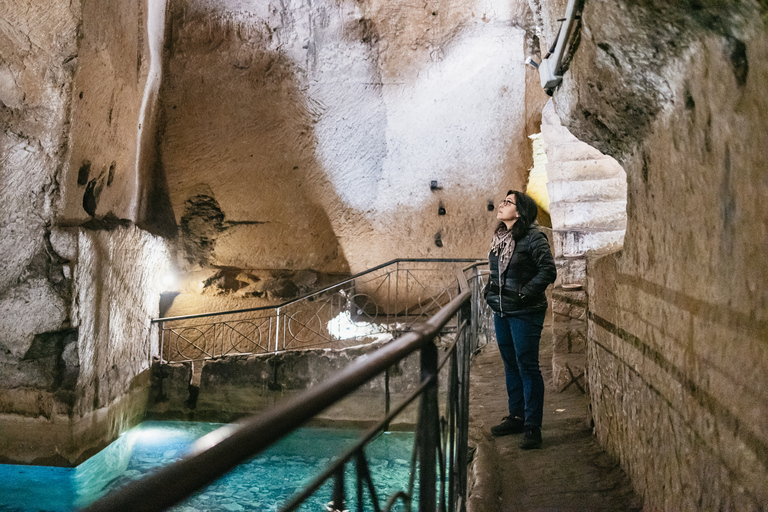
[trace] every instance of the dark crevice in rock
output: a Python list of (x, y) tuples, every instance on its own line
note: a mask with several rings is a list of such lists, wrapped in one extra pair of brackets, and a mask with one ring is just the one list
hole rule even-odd
[(173, 304), (174, 300), (181, 292), (175, 291), (167, 291), (161, 293), (159, 304), (159, 316), (160, 318), (164, 317)]
[(116, 161), (113, 160), (110, 165), (108, 170), (107, 185), (108, 187), (112, 185), (114, 178), (116, 166)]
[(83, 197), (82, 205), (86, 213), (92, 217), (95, 217), (96, 211), (104, 183), (103, 182), (103, 173), (99, 177), (90, 180), (87, 185)]
[(84, 186), (88, 183), (89, 179), (90, 172), (91, 166), (91, 162), (88, 160), (84, 160), (81, 166), (78, 171), (78, 175), (77, 184), (80, 186)]
[(181, 230), (186, 260), (193, 264), (207, 265), (212, 257), (216, 239), (225, 230), (224, 223), (224, 214), (215, 198), (201, 194), (188, 199), (185, 204), (185, 210), (181, 220)]
[[(137, 226), (152, 234), (170, 239), (175, 239), (178, 233), (178, 227), (175, 214), (170, 199), (170, 193), (164, 168), (159, 158), (157, 158), (149, 171), (148, 189), (142, 196), (140, 206), (140, 214), (136, 221)], [(155, 140), (154, 154), (159, 154), (159, 145), (162, 138), (162, 134), (159, 130)]]
[(561, 71), (564, 75), (568, 70), (577, 52), (581, 42), (582, 24), (581, 15), (584, 3), (583, 0), (577, 0), (575, 7), (575, 13), (576, 17), (573, 25), (571, 34), (561, 62)]
[(24, 386), (45, 389), (52, 392), (57, 392), (56, 397), (71, 407), (75, 399), (74, 394), (79, 374), (79, 358), (77, 345), (78, 329), (65, 329), (61, 330), (41, 333), (34, 336), (32, 343), (20, 362), (20, 371), (31, 379), (23, 384)]
[(612, 60), (616, 68), (621, 68), (621, 64), (620, 62), (613, 52), (610, 45), (604, 42), (602, 42), (597, 44), (597, 47), (607, 54)]
[(107, 214), (100, 218), (93, 218), (88, 221), (83, 223), (81, 227), (91, 230), (101, 230), (110, 231), (120, 227), (127, 227), (132, 224), (131, 220), (118, 218), (114, 213), (110, 211)]
[(685, 94), (685, 108), (688, 110), (694, 110), (695, 108), (695, 101), (689, 89), (686, 89)]
[(272, 377), (267, 386), (269, 390), (276, 391), (282, 391), (283, 387), (281, 383), (278, 380), (278, 376), (279, 370), (283, 363), (278, 357), (268, 360), (268, 364), (271, 368), (273, 370)]
[(747, 48), (745, 43), (739, 39), (729, 38), (727, 47), (730, 49), (729, 55), (729, 59), (733, 68), (733, 72), (737, 83), (740, 87), (744, 87), (746, 85), (749, 68), (747, 57)]
[(650, 158), (647, 152), (643, 151), (642, 156), (642, 171), (641, 175), (643, 180), (643, 183), (647, 185), (648, 183), (649, 176)]
[(189, 386), (189, 398), (185, 401), (184, 405), (189, 409), (194, 410), (196, 407), (200, 389), (199, 387), (191, 384)]

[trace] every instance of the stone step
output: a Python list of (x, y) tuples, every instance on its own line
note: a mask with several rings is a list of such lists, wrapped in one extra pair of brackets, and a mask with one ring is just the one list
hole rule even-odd
[(607, 179), (576, 181), (549, 181), (547, 187), (550, 203), (569, 202), (620, 200), (626, 200), (627, 194), (627, 186), (626, 179), (621, 177)]
[(563, 233), (553, 234), (553, 239), (555, 247), (555, 262), (557, 270), (557, 276), (554, 288), (561, 287), (564, 283), (568, 284), (577, 283), (584, 285), (586, 284), (586, 257), (578, 258), (566, 258), (562, 257), (562, 253), (557, 252), (562, 249), (562, 244), (558, 244), (557, 235), (563, 238), (567, 235)]
[(552, 146), (559, 144), (566, 143), (580, 142), (566, 127), (559, 125), (551, 125), (541, 124), (541, 132), (545, 144)]
[[(589, 254), (606, 254), (620, 249), (623, 245), (625, 229), (618, 229), (616, 230), (594, 231), (581, 231), (575, 230), (553, 231), (553, 239), (556, 256), (575, 256)], [(568, 276), (573, 280), (579, 276)]]
[(604, 156), (595, 159), (580, 160), (568, 159), (568, 161), (556, 161), (552, 158), (548, 158), (547, 169), (547, 173), (549, 181), (577, 181), (594, 180), (614, 178), (627, 178), (624, 170), (616, 160), (610, 157)]
[(557, 144), (548, 144), (545, 137), (545, 151), (549, 162), (562, 162), (592, 160), (597, 160), (606, 157), (599, 150), (582, 142), (572, 142)]
[(626, 228), (626, 200), (614, 200), (616, 201), (566, 202), (549, 203), (553, 229), (559, 230), (584, 228), (584, 230), (617, 230)]

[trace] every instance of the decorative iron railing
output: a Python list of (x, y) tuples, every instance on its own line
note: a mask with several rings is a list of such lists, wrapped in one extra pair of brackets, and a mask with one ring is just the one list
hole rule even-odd
[[(455, 277), (461, 266), (479, 261), (470, 259), (399, 259), (388, 262), (327, 287), (279, 305), (159, 319), (153, 321), (160, 326), (161, 362), (177, 362), (216, 358), (227, 355), (262, 353), (315, 347), (340, 348), (383, 336), (393, 338), (411, 329), (413, 325), (426, 319), (448, 303), (458, 293)], [(447, 327), (455, 332), (455, 322)]]
[[(482, 264), (474, 264), (457, 273), (459, 293), (428, 320), (410, 327), (408, 332), (365, 357), (357, 360), (336, 376), (309, 389), (276, 407), (236, 424), (229, 425), (199, 440), (193, 453), (143, 479), (131, 483), (87, 507), (86, 511), (134, 512), (163, 510), (180, 502), (299, 427), (320, 412), (353, 393), (358, 388), (418, 350), (421, 356), (421, 382), (417, 389), (365, 434), (356, 445), (336, 459), (321, 475), (281, 509), (285, 512), (296, 510), (328, 480), (334, 480), (328, 510), (344, 512), (352, 501), (356, 510), (391, 511), (397, 502), (406, 510), (460, 512), (465, 510), (466, 491), (470, 357), (488, 333), (489, 322), (481, 292), (484, 277), (478, 268)], [(365, 452), (366, 446), (386, 429), (391, 420), (418, 399), (419, 405), (410, 478), (407, 487), (386, 497), (377, 494)], [(457, 326), (454, 339), (441, 358), (434, 340), (452, 320)], [(353, 460), (356, 467), (356, 474), (353, 499), (348, 499), (344, 468)], [(438, 378), (447, 378), (447, 386), (438, 385)]]

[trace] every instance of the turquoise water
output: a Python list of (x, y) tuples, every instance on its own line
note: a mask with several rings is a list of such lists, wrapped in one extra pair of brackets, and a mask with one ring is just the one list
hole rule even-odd
[[(99, 453), (76, 468), (6, 465), (0, 465), (0, 512), (47, 511), (68, 511), (84, 506), (129, 481), (140, 478), (156, 468), (181, 458), (198, 438), (222, 426), (222, 424), (182, 422), (145, 422), (126, 433)], [(249, 462), (240, 466), (221, 479), (171, 510), (183, 511), (276, 511), (304, 486), (309, 483), (344, 450), (352, 446), (362, 435), (362, 431), (310, 428), (303, 428), (293, 433)], [(378, 437), (365, 451), (382, 507), (387, 496), (399, 490), (407, 490), (413, 441), (413, 433), (387, 433)], [(332, 495), (332, 482), (328, 482), (300, 510), (324, 510)], [(356, 492), (354, 463), (349, 463), (346, 472), (347, 509), (355, 510)]]

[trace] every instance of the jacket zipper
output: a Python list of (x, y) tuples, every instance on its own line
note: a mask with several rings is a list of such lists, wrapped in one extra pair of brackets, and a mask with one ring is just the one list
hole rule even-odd
[(502, 295), (503, 288), (502, 279), (502, 274), (503, 273), (499, 272), (499, 304), (500, 312), (503, 316), (503, 309), (502, 302), (503, 304)]

